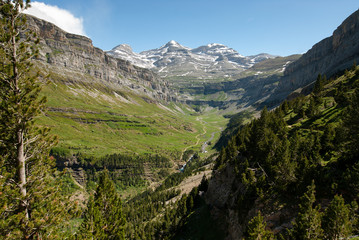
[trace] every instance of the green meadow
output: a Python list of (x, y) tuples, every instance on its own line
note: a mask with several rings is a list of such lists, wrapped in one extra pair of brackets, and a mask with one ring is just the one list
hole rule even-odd
[[(213, 143), (219, 137), (220, 131), (228, 121), (214, 109), (205, 110), (200, 113), (196, 112), (187, 105), (179, 103), (163, 103), (151, 101), (147, 97), (136, 95), (125, 90), (103, 91), (99, 90), (93, 85), (86, 86), (62, 81), (53, 81), (43, 88), (43, 93), (47, 98), (48, 111), (37, 120), (37, 124), (50, 127), (53, 134), (59, 136), (59, 143), (55, 149), (68, 156), (79, 153), (87, 156), (100, 157), (108, 154), (119, 153), (139, 154), (152, 153), (163, 155), (175, 161), (179, 160), (182, 152), (189, 149), (200, 151), (202, 144), (214, 135)], [(205, 149), (211, 152), (211, 145)]]

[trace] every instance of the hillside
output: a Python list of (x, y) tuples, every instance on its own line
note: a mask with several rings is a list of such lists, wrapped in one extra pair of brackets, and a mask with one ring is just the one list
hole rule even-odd
[[(249, 110), (254, 111), (273, 94), (278, 85), (280, 78), (283, 74), (284, 70), (288, 64), (297, 60), (301, 55), (293, 55), (286, 57), (280, 57), (264, 60), (256, 64), (252, 67), (233, 77), (236, 80), (226, 79), (205, 82), (189, 81), (185, 84), (183, 82), (183, 89), (180, 90), (180, 93), (189, 92), (191, 96), (187, 96), (187, 103), (192, 103), (200, 105), (208, 105), (222, 109), (227, 109), (226, 112), (235, 113)], [(181, 83), (181, 79), (175, 79), (178, 81)]]
[[(127, 230), (127, 237), (131, 239), (253, 239), (249, 237), (266, 235), (270, 239), (314, 239), (303, 237), (306, 233), (325, 237), (325, 239), (334, 239), (331, 234), (337, 234), (343, 238), (358, 234), (357, 219), (358, 186), (357, 167), (358, 150), (357, 145), (359, 131), (357, 121), (359, 94), (359, 67), (353, 68), (344, 75), (334, 79), (319, 78), (314, 91), (309, 96), (302, 96), (284, 103), (274, 111), (263, 110), (259, 118), (244, 124), (217, 156), (204, 159), (195, 156), (182, 173), (174, 173), (155, 189), (151, 189), (127, 201), (124, 207), (129, 224)], [(345, 226), (336, 231), (328, 225), (328, 221)], [(213, 163), (216, 158), (211, 179), (207, 170)], [(322, 220), (323, 225), (309, 221), (313, 218)], [(330, 209), (335, 207), (339, 210), (331, 216)], [(191, 192), (188, 188), (189, 185), (194, 186)], [(144, 212), (139, 214), (140, 209)]]
[[(218, 138), (220, 128), (226, 124), (227, 120), (216, 114), (216, 110), (209, 110), (205, 115), (200, 117), (193, 109), (177, 100), (177, 92), (169, 88), (169, 84), (155, 73), (150, 70), (134, 66), (127, 61), (111, 57), (101, 50), (93, 46), (91, 40), (85, 37), (67, 33), (48, 22), (32, 17), (28, 17), (29, 26), (35, 30), (40, 38), (40, 48), (39, 56), (35, 64), (35, 68), (41, 70), (41, 77), (48, 76), (49, 83), (42, 89), (42, 95), (46, 96), (48, 110), (45, 115), (37, 120), (37, 124), (50, 127), (52, 132), (59, 137), (59, 144), (52, 150), (51, 154), (56, 157), (58, 168), (70, 167), (77, 181), (84, 185), (89, 181), (97, 180), (94, 172), (100, 171), (105, 167), (112, 169), (120, 177), (116, 182), (124, 191), (130, 187), (142, 188), (154, 182), (159, 181), (177, 168), (187, 160), (180, 157), (185, 150), (193, 149), (200, 151), (202, 144), (210, 138), (212, 133)], [(125, 162), (121, 164), (108, 165), (106, 158), (110, 158), (120, 153), (120, 159), (133, 159), (135, 163), (123, 170)], [(163, 157), (163, 163), (155, 165), (154, 160)]]
[[(320, 211), (326, 214), (325, 210), (336, 196), (342, 196), (346, 203), (357, 202), (359, 191), (357, 187), (358, 181), (356, 174), (358, 154), (357, 145), (358, 136), (357, 125), (359, 73), (359, 67), (353, 67), (351, 71), (347, 71), (343, 76), (330, 80), (319, 78), (312, 93), (306, 97), (302, 96), (284, 103), (274, 111), (270, 112), (264, 109), (260, 118), (244, 125), (221, 152), (216, 162), (216, 166), (205, 197), (206, 201), (212, 208), (212, 214), (220, 221), (224, 221), (222, 226), (226, 233), (228, 239), (241, 239), (248, 234), (248, 222), (260, 212), (264, 219), (264, 223), (276, 236), (283, 235), (285, 239), (290, 238), (289, 233), (297, 239), (302, 239), (295, 235), (300, 234), (299, 225), (299, 214), (304, 214), (298, 204), (309, 204), (303, 202), (303, 196), (313, 181), (315, 185), (315, 197), (310, 204), (318, 207)], [(355, 222), (351, 217), (355, 216), (356, 208), (352, 208), (350, 216), (346, 215), (349, 221)], [(326, 225), (322, 225), (325, 234), (329, 234)], [(353, 226), (352, 235), (356, 234), (357, 228)], [(341, 232), (343, 237), (350, 233)], [(315, 224), (307, 222), (301, 222), (300, 224)], [(285, 231), (292, 229), (292, 233)]]

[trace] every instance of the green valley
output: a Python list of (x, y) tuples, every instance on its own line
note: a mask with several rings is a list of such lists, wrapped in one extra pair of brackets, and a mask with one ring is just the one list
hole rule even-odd
[(178, 158), (180, 152), (188, 146), (199, 149), (201, 143), (207, 140), (212, 132), (217, 132), (225, 125), (227, 120), (217, 113), (216, 109), (208, 110), (202, 115), (185, 105), (178, 103), (165, 104), (137, 96), (127, 92), (102, 92), (94, 89), (73, 85), (69, 86), (54, 81), (44, 89), (43, 93), (48, 99), (48, 110), (45, 116), (38, 120), (39, 124), (51, 127), (53, 132), (59, 136), (59, 148), (67, 149), (68, 153), (76, 153), (76, 151), (95, 156), (103, 156), (104, 154), (134, 152), (139, 153), (159, 153)]
[[(334, 31), (332, 36), (322, 40), (305, 53), (282, 57), (263, 53), (246, 57), (224, 44), (213, 43), (194, 48), (186, 47), (173, 40), (158, 48), (137, 53), (127, 44), (121, 44), (109, 51), (95, 47), (90, 37), (67, 32), (53, 23), (23, 13), (31, 9), (29, 0), (0, 1), (0, 146), (0, 239), (74, 239), (78, 240), (97, 239), (188, 239), (267, 240), (356, 239), (359, 234), (359, 68), (359, 9), (351, 15)], [(34, 6), (63, 14), (62, 9), (33, 1)]]

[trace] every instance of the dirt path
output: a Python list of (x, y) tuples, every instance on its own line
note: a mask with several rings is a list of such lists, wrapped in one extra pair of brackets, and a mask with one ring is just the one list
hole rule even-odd
[(198, 145), (200, 141), (200, 136), (205, 134), (207, 133), (207, 129), (206, 128), (203, 120), (201, 119), (203, 118), (197, 117), (196, 119), (198, 122), (199, 120), (202, 126), (203, 130), (203, 132), (202, 133), (198, 133), (195, 137), (197, 140), (195, 144), (188, 146), (182, 150), (181, 157), (180, 155), (180, 160), (182, 160), (184, 152), (186, 152), (189, 148), (194, 147)]

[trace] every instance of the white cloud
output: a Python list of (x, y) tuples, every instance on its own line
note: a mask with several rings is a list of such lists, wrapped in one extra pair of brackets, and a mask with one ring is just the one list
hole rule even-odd
[(31, 8), (25, 10), (24, 13), (32, 15), (52, 23), (56, 25), (67, 32), (82, 35), (86, 35), (83, 24), (83, 19), (75, 17), (72, 13), (68, 11), (55, 6), (48, 5), (44, 3), (40, 2), (31, 2)]

